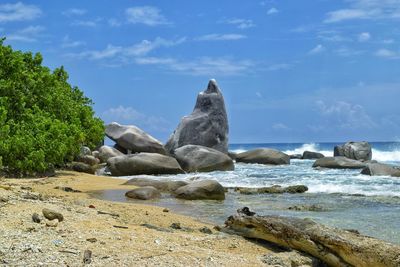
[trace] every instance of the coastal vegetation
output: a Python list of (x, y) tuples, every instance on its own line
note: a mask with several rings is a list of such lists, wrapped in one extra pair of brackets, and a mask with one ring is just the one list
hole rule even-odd
[(0, 165), (5, 175), (19, 176), (39, 176), (55, 168), (63, 166), (68, 162), (73, 160), (79, 153), (81, 146), (95, 147), (103, 140), (104, 128), (102, 120), (94, 116), (91, 99), (87, 98), (79, 88), (68, 83), (68, 74), (63, 67), (57, 68), (52, 71), (47, 67), (42, 65), (42, 57), (40, 53), (23, 52), (13, 50), (11, 46), (4, 45), (4, 39), (0, 39)]

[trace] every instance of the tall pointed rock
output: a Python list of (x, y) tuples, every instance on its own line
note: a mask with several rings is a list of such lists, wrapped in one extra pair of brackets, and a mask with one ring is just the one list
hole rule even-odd
[(209, 81), (207, 89), (204, 91), (199, 93), (195, 107), (193, 111), (190, 115), (183, 117), (180, 123), (170, 138), (165, 146), (166, 150), (173, 155), (175, 149), (187, 145), (199, 145), (212, 148), (227, 154), (228, 148), (228, 137), (229, 129), (227, 115), (223, 96), (215, 80), (213, 79)]

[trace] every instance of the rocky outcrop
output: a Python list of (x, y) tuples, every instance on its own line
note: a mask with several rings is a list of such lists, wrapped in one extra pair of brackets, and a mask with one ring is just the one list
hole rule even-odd
[(355, 160), (344, 157), (338, 156), (340, 157), (326, 157), (319, 159), (318, 159), (314, 162), (313, 167), (331, 168), (336, 169), (360, 169), (365, 168), (366, 164), (357, 160)]
[(279, 185), (273, 185), (275, 186), (256, 188), (237, 187), (236, 186), (235, 191), (240, 193), (243, 194), (275, 194), (292, 193), (290, 194), (299, 193), (303, 193), (307, 191), (308, 191), (308, 187), (304, 185), (296, 185), (285, 187), (283, 187)]
[(106, 126), (105, 133), (108, 137), (114, 141), (121, 147), (132, 153), (145, 152), (153, 153), (166, 154), (166, 152), (161, 142), (156, 139), (137, 127), (132, 125), (127, 126), (125, 125), (121, 125), (115, 122), (114, 122)]
[(111, 147), (104, 145), (105, 146), (101, 146), (98, 151), (99, 152), (98, 156), (101, 162), (107, 162), (108, 159), (113, 157), (125, 155), (123, 153), (112, 147)]
[(73, 162), (70, 164), (70, 168), (75, 171), (80, 172), (91, 174), (95, 174), (96, 170), (96, 167), (82, 162)]
[(96, 165), (100, 163), (100, 160), (91, 155), (85, 155), (83, 156), (78, 156), (77, 159), (78, 162), (82, 162), (91, 166), (92, 166)]
[(301, 154), (291, 154), (293, 155), (289, 155), (290, 159), (302, 159), (303, 157), (303, 155)]
[(304, 151), (302, 157), (302, 159), (318, 159), (326, 157), (321, 153), (308, 151)]
[(304, 219), (275, 216), (258, 216), (248, 210), (248, 208), (244, 208), (242, 213), (241, 209), (238, 215), (230, 216), (225, 223), (226, 226), (224, 230), (236, 233), (245, 237), (265, 240), (283, 247), (289, 248), (301, 251), (320, 259), (330, 266), (357, 266), (366, 267), (370, 266), (379, 267), (389, 267), (400, 266), (400, 246), (392, 244), (376, 239), (358, 234), (353, 232), (325, 226), (308, 219)]
[(367, 142), (348, 142), (343, 145), (337, 146), (334, 147), (334, 156), (343, 156), (352, 159), (356, 160), (367, 161), (372, 159), (372, 152), (371, 145)]
[(200, 172), (223, 171), (227, 171), (234, 170), (234, 164), (232, 160), (228, 155), (221, 152), (217, 150), (202, 146), (196, 145), (186, 145), (179, 148), (174, 151), (174, 156), (177, 160), (183, 169), (187, 172)]
[(140, 187), (129, 191), (125, 193), (125, 196), (129, 198), (137, 199), (142, 200), (147, 200), (160, 198), (161, 196), (160, 192), (155, 188), (151, 186), (147, 186), (143, 187)]
[(148, 178), (144, 178), (136, 177), (138, 178), (133, 178), (127, 181), (124, 185), (128, 185), (143, 186), (151, 186), (163, 192), (173, 192), (180, 187), (187, 185), (188, 183), (184, 181), (175, 181), (161, 180), (157, 180)]
[(215, 80), (210, 80), (207, 89), (203, 92), (199, 93), (195, 107), (193, 111), (190, 115), (183, 117), (179, 125), (169, 139), (165, 146), (168, 152), (172, 154), (177, 148), (187, 145), (199, 145), (212, 148), (227, 154), (228, 148), (228, 121), (223, 96)]
[(254, 163), (270, 165), (279, 165), (290, 164), (290, 159), (289, 155), (286, 154), (277, 150), (271, 149), (265, 148), (267, 149), (257, 149), (237, 154), (236, 158), (236, 162), (250, 163)]
[(362, 174), (373, 176), (385, 176), (400, 177), (400, 167), (392, 166), (387, 164), (377, 163), (368, 163), (366, 167), (361, 171), (361, 175)]
[(124, 155), (110, 158), (107, 162), (107, 165), (110, 171), (113, 176), (118, 176), (139, 175), (146, 174), (150, 175), (169, 174), (175, 174), (184, 173), (177, 161), (171, 157), (155, 153), (137, 153), (139, 154)]
[(174, 193), (176, 198), (191, 200), (199, 200), (203, 199), (218, 200), (225, 200), (225, 191), (222, 185), (217, 182), (213, 180), (203, 180), (201, 181), (195, 181), (185, 186), (178, 188)]

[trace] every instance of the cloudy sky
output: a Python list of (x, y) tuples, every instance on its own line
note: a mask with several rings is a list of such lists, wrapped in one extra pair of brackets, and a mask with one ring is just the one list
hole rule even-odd
[(183, 116), (191, 112), (197, 93), (205, 88), (210, 78), (216, 78), (224, 94), (230, 121), (230, 139), (232, 143), (249, 142), (295, 142), (365, 140), (373, 141), (400, 140), (400, 0), (296, 0), (244, 1), (240, 0), (200, 1), (171, 0), (167, 1), (98, 0), (74, 1), (5, 1), (0, 2), (0, 35), (7, 38), (6, 43), (19, 50), (41, 52), (44, 57), (44, 64), (52, 68), (64, 65), (70, 76), (70, 82), (80, 88), (94, 100), (96, 113), (107, 122), (115, 121), (137, 125), (164, 142)]

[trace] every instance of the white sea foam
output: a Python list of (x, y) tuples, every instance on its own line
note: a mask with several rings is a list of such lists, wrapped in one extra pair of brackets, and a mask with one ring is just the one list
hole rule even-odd
[(290, 155), (297, 154), (303, 154), (304, 151), (308, 151), (317, 152), (321, 153), (326, 156), (333, 156), (333, 152), (332, 151), (320, 150), (318, 144), (312, 143), (306, 143), (297, 148), (293, 149), (295, 150), (290, 150), (282, 151), (285, 153)]
[(396, 162), (400, 162), (400, 149), (395, 150), (391, 151), (382, 151), (374, 149), (372, 149), (372, 158), (375, 160), (379, 161)]

